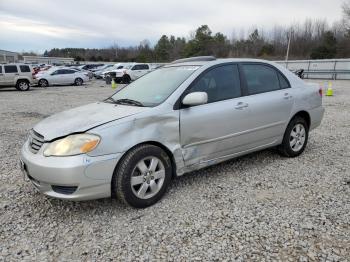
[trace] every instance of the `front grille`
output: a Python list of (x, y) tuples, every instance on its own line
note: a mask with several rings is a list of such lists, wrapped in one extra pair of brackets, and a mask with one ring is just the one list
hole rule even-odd
[(72, 194), (76, 191), (77, 187), (78, 186), (64, 186), (52, 185), (52, 190), (56, 192), (57, 193), (68, 195)]
[(32, 129), (30, 132), (29, 137), (29, 148), (31, 152), (35, 154), (39, 151), (42, 146), (44, 142), (44, 137), (38, 133), (36, 132)]

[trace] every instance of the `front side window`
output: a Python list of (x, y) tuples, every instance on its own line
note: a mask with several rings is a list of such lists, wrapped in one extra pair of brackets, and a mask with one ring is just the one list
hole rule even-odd
[(248, 92), (249, 96), (250, 95), (279, 90), (280, 88), (279, 77), (278, 79), (277, 71), (269, 66), (257, 64), (242, 64), (242, 70), (246, 80)]
[(20, 65), (20, 71), (24, 73), (29, 72), (31, 71), (29, 66), (25, 65)]
[(197, 92), (206, 92), (208, 96), (208, 103), (229, 99), (240, 97), (241, 95), (240, 81), (238, 67), (237, 65), (225, 65), (214, 68), (205, 73), (195, 80), (194, 84), (190, 88), (186, 93)]
[(160, 69), (154, 71), (138, 79), (117, 92), (112, 96), (113, 100), (128, 99), (134, 100), (139, 102), (146, 106), (156, 106), (162, 103), (192, 74), (200, 67), (198, 66), (172, 66), (170, 67), (164, 67)]
[(2, 66), (0, 66), (0, 73), (2, 73)]
[(16, 65), (5, 65), (4, 68), (5, 69), (5, 73), (17, 73), (18, 71), (18, 70)]

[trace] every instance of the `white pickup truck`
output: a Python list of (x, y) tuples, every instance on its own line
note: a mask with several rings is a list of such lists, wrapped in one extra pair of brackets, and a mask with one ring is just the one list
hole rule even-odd
[(123, 83), (128, 83), (135, 80), (144, 75), (152, 71), (152, 69), (150, 65), (146, 63), (132, 63), (121, 69), (115, 70), (115, 78), (118, 83), (122, 82)]

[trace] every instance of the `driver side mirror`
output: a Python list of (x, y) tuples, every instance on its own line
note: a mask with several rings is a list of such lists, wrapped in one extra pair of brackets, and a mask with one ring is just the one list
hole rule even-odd
[(192, 106), (206, 104), (208, 101), (208, 96), (206, 92), (193, 92), (188, 94), (183, 98), (182, 103), (182, 104), (188, 106)]

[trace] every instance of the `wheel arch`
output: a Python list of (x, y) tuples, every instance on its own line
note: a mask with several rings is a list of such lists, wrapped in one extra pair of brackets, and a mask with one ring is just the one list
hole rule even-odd
[(111, 184), (110, 182), (111, 192), (111, 198), (116, 197), (116, 192), (114, 187), (113, 186), (113, 179), (115, 179), (114, 173), (117, 171), (122, 162), (126, 156), (128, 152), (129, 152), (135, 148), (140, 146), (143, 145), (153, 145), (163, 149), (170, 159), (172, 167), (172, 178), (176, 177), (176, 163), (173, 155), (170, 150), (166, 146), (159, 142), (155, 141), (146, 141), (139, 143), (130, 148), (126, 151), (123, 154), (120, 158), (114, 169), (113, 174), (111, 178)]
[(25, 78), (20, 78), (16, 80), (16, 84), (17, 86), (20, 81), (24, 81), (28, 83), (29, 85), (30, 83), (29, 79)]
[(304, 118), (307, 123), (309, 129), (311, 124), (311, 119), (310, 115), (307, 111), (303, 110), (302, 110), (300, 111), (299, 111), (293, 115), (293, 117), (289, 120), (291, 120), (298, 116)]

